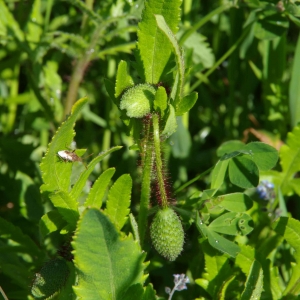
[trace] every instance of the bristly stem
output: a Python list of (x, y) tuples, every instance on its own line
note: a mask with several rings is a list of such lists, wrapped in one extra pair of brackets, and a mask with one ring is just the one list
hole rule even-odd
[(153, 138), (154, 142), (155, 158), (155, 164), (156, 178), (158, 186), (161, 203), (161, 206), (164, 208), (168, 207), (168, 197), (165, 185), (163, 170), (163, 166), (161, 152), (161, 142), (160, 138), (159, 121), (159, 117), (157, 114), (153, 114), (152, 118), (153, 120)]
[(151, 127), (151, 120), (147, 121), (149, 122), (145, 122), (144, 127), (145, 130), (144, 134), (144, 138), (141, 144), (142, 166), (142, 181), (140, 203), (140, 207), (138, 219), (138, 225), (140, 240), (141, 248), (143, 245), (144, 239), (147, 226), (147, 220), (150, 200), (151, 192), (151, 178), (153, 159), (152, 160), (153, 147)]

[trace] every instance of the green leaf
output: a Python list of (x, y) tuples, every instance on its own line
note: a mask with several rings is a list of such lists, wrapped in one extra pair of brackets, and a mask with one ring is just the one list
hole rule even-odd
[(255, 187), (258, 185), (259, 181), (259, 171), (255, 163), (251, 160), (243, 156), (241, 157), (236, 157), (230, 160), (229, 165), (229, 177), (231, 182), (236, 185), (243, 188), (250, 188)]
[(294, 55), (294, 58), (292, 70), (290, 83), (289, 88), (289, 111), (291, 119), (291, 123), (292, 127), (296, 126), (300, 120), (300, 105), (299, 101), (300, 97), (300, 87), (299, 83), (300, 79), (300, 35), (299, 35)]
[(147, 82), (151, 84), (156, 84), (164, 79), (165, 74), (169, 69), (167, 66), (170, 60), (172, 52), (172, 47), (164, 33), (159, 30), (154, 15), (158, 14), (163, 15), (169, 28), (174, 34), (177, 33), (179, 20), (181, 0), (176, 0), (167, 2), (159, 0), (145, 1), (145, 7), (143, 11), (142, 19), (139, 24), (138, 37), (138, 45), (137, 43), (139, 59), (143, 66), (144, 74), (139, 74), (144, 76), (143, 81)]
[(110, 168), (103, 172), (95, 182), (92, 187), (84, 204), (85, 207), (90, 207), (101, 208), (102, 204), (102, 201), (106, 191), (111, 179), (115, 172), (115, 168)]
[(246, 145), (244, 143), (238, 140), (233, 140), (223, 143), (217, 150), (217, 155), (218, 157), (222, 157), (222, 156), (232, 152), (237, 151), (244, 148), (243, 147)]
[(222, 254), (215, 249), (210, 246), (207, 239), (201, 239), (201, 247), (204, 254), (205, 266), (205, 272), (202, 280), (196, 279), (195, 282), (201, 286), (211, 295), (213, 299), (218, 299), (218, 293), (224, 281), (231, 275), (232, 269), (230, 265), (229, 260), (227, 256)]
[(118, 179), (111, 188), (109, 192), (108, 197), (105, 213), (109, 216), (110, 220), (116, 225), (117, 229), (121, 229), (124, 225), (127, 219), (130, 210), (129, 209), (131, 196), (132, 180), (129, 174), (125, 174), (118, 178)]
[(220, 196), (217, 197), (218, 205), (219, 205), (225, 208), (226, 210), (234, 212), (243, 212), (249, 210), (253, 205), (251, 198), (247, 195), (243, 193), (231, 193), (233, 194), (228, 194)]
[(104, 84), (107, 92), (113, 102), (117, 105), (118, 103), (115, 97), (115, 86), (114, 82), (106, 78), (104, 78)]
[(239, 151), (230, 152), (232, 153), (224, 154), (220, 159), (221, 161), (225, 160), (229, 160), (233, 158), (241, 155), (242, 154), (250, 155), (252, 153), (248, 151), (238, 150)]
[(164, 87), (160, 86), (157, 90), (155, 95), (154, 104), (154, 109), (159, 112), (161, 117), (163, 118), (166, 110), (168, 106), (168, 102), (167, 95), (166, 91)]
[(198, 229), (202, 234), (203, 236), (208, 238), (209, 244), (216, 249), (224, 253), (226, 253), (232, 257), (236, 257), (236, 256), (240, 250), (239, 246), (232, 242), (226, 239), (222, 236), (215, 232), (209, 229), (201, 220), (198, 213), (197, 212), (196, 219), (196, 225)]
[(94, 209), (86, 209), (81, 218), (72, 244), (74, 249), (74, 259), (79, 272), (79, 278), (78, 285), (73, 287), (77, 296), (83, 299), (97, 299), (101, 300), (116, 299), (122, 299), (122, 296), (131, 285), (144, 282), (143, 271), (145, 267), (143, 263), (145, 256), (141, 251), (137, 243), (133, 241), (132, 236), (124, 237), (121, 238), (115, 227), (108, 218), (100, 210)]
[(29, 47), (30, 46), (32, 50), (39, 46), (39, 41), (40, 43), (42, 32), (43, 34), (43, 29), (41, 26), (43, 20), (41, 12), (41, 0), (35, 0), (31, 8), (31, 13), (28, 19), (28, 21), (26, 25), (26, 39), (29, 43)]
[(130, 223), (132, 231), (134, 238), (134, 240), (138, 242), (139, 244), (140, 242), (139, 232), (138, 229), (138, 225), (135, 218), (131, 212), (129, 215)]
[(23, 42), (25, 38), (24, 37), (24, 33), (20, 28), (18, 23), (14, 18), (14, 17), (10, 12), (6, 5), (4, 0), (0, 0), (0, 21), (1, 19), (0, 27), (0, 31), (2, 31), (2, 35), (5, 36), (3, 35), (9, 36), (7, 35), (12, 34), (19, 42)]
[(222, 215), (209, 224), (208, 228), (219, 233), (231, 235), (246, 235), (250, 233), (253, 229), (254, 224), (253, 223), (252, 219), (248, 214), (242, 213), (229, 212)]
[(287, 138), (286, 145), (283, 145), (280, 149), (280, 162), (283, 171), (278, 184), (281, 188), (283, 195), (289, 190), (289, 186), (294, 175), (294, 174), (300, 170), (300, 126), (296, 126), (292, 132), (288, 133)]
[(263, 271), (260, 263), (256, 260), (254, 260), (251, 266), (249, 275), (248, 275), (244, 290), (241, 296), (241, 300), (256, 299), (260, 299), (262, 291), (263, 291)]
[(89, 176), (95, 168), (96, 164), (103, 160), (105, 157), (111, 153), (116, 151), (122, 148), (122, 146), (116, 146), (103, 152), (92, 160), (85, 171), (81, 173), (80, 177), (74, 185), (71, 191), (70, 196), (75, 199), (77, 200), (79, 197), (87, 181)]
[(76, 200), (70, 196), (67, 192), (59, 190), (49, 195), (51, 201), (63, 218), (65, 220), (73, 227), (75, 227), (77, 220), (78, 222), (79, 215), (78, 208), (78, 204)]
[(278, 160), (278, 152), (276, 149), (269, 145), (264, 143), (258, 142), (253, 142), (244, 146), (242, 150), (245, 150), (251, 152), (251, 157), (253, 161), (257, 166), (259, 170), (264, 171), (265, 171), (269, 170), (275, 166)]
[(19, 201), (20, 208), (20, 212), (26, 219), (34, 221), (39, 221), (42, 215), (44, 210), (42, 206), (41, 199), (38, 187), (35, 183), (31, 177), (24, 173), (18, 171), (15, 177), (16, 181), (18, 181), (20, 186)]
[(147, 285), (144, 289), (144, 293), (142, 299), (143, 300), (155, 300), (157, 299), (155, 290), (154, 289), (152, 285), (153, 284), (151, 284)]
[[(10, 251), (19, 251), (23, 253), (25, 253), (33, 260), (40, 260), (44, 258), (44, 255), (40, 248), (36, 246), (35, 242), (28, 236), (23, 233), (20, 228), (0, 217), (0, 233), (1, 239), (4, 239), (9, 240), (14, 243), (11, 246)], [(21, 246), (22, 249), (16, 250)]]
[(247, 245), (240, 245), (241, 250), (238, 254), (236, 258), (236, 265), (241, 268), (241, 269), (246, 276), (248, 276), (249, 273), (253, 262), (255, 258), (255, 249)]
[(284, 237), (285, 240), (293, 247), (295, 251), (293, 255), (296, 261), (296, 265), (293, 269), (293, 271), (286, 288), (284, 292), (284, 295), (291, 293), (297, 296), (300, 292), (300, 235), (300, 222), (292, 218), (285, 217), (281, 217), (274, 223), (273, 227), (276, 233), (277, 233)]
[(177, 123), (175, 114), (175, 110), (173, 106), (171, 105), (169, 105), (169, 114), (167, 119), (166, 124), (162, 132), (162, 136), (163, 134), (165, 138), (171, 137), (170, 136), (176, 131), (177, 125)]
[(61, 215), (60, 214), (57, 210), (52, 210), (54, 211), (50, 211), (42, 217), (39, 223), (39, 226), (40, 232), (43, 238), (44, 238), (49, 234), (55, 231), (59, 230), (64, 226), (66, 225), (65, 221), (63, 220)]
[(258, 20), (255, 25), (255, 36), (259, 39), (268, 40), (276, 38), (281, 36), (286, 33), (289, 26), (289, 22), (285, 16), (278, 13), (274, 13), (273, 11), (269, 10), (264, 10), (260, 15)]
[(172, 146), (172, 153), (175, 158), (178, 158), (183, 159), (188, 157), (189, 155), (192, 144), (192, 141), (189, 130), (184, 126), (183, 122), (181, 117), (177, 117), (178, 127), (174, 134), (170, 137), (169, 141)]
[(179, 103), (176, 109), (176, 116), (180, 116), (189, 111), (195, 104), (198, 98), (198, 93), (196, 92), (194, 92), (184, 97), (183, 98)]
[(227, 170), (229, 164), (229, 160), (219, 160), (213, 170), (211, 180), (211, 189), (215, 189), (218, 190), (224, 182)]
[(158, 15), (155, 15), (156, 21), (158, 26), (166, 36), (167, 37), (169, 42), (171, 43), (174, 54), (175, 54), (175, 58), (178, 70), (178, 83), (177, 87), (176, 96), (174, 100), (175, 107), (177, 112), (177, 110), (179, 105), (182, 100), (182, 96), (184, 85), (184, 76), (185, 72), (184, 59), (179, 45), (177, 41), (175, 36), (172, 31), (169, 27), (164, 18), (164, 16), (160, 15), (156, 14)]
[(126, 89), (132, 87), (134, 84), (134, 82), (132, 78), (129, 73), (127, 63), (126, 61), (121, 60), (118, 66), (116, 81), (115, 90), (115, 95), (114, 93), (115, 98), (118, 98), (125, 90)]
[(87, 102), (87, 98), (82, 98), (76, 102), (72, 109), (72, 112), (70, 116), (61, 126), (53, 137), (51, 142), (45, 155), (42, 160), (40, 167), (42, 174), (42, 178), (44, 183), (41, 187), (41, 191), (45, 193), (45, 192), (50, 193), (56, 190), (60, 190), (67, 191), (69, 190), (71, 174), (72, 170), (72, 163), (66, 163), (60, 160), (57, 155), (58, 151), (66, 149), (70, 145), (73, 140), (75, 133), (73, 129), (76, 120), (79, 114), (83, 107)]
[[(224, 281), (218, 294), (218, 299), (222, 300), (226, 300), (226, 292), (231, 283), (235, 280), (236, 276), (233, 275), (229, 277), (229, 278)], [(230, 288), (229, 289), (230, 291)]]
[(212, 49), (207, 41), (207, 37), (204, 36), (199, 33), (194, 31), (185, 41), (183, 45), (185, 49), (190, 49), (193, 51), (192, 56), (192, 60), (194, 65), (200, 64), (205, 68), (211, 68), (215, 62), (215, 57)]
[(125, 295), (122, 295), (122, 300), (133, 300), (131, 299), (138, 300), (157, 300), (156, 294), (154, 288), (153, 290), (153, 286), (150, 284), (145, 288), (143, 288), (142, 284), (136, 284), (132, 286), (126, 291)]

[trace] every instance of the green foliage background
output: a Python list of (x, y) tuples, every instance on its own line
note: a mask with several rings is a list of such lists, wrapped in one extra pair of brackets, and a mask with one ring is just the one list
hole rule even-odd
[[(118, 145), (125, 147), (105, 158), (95, 168), (89, 178), (91, 184), (107, 169), (115, 182), (124, 173), (132, 175), (133, 183), (131, 209), (136, 213), (140, 190), (140, 178), (137, 153), (129, 149), (134, 140), (127, 135), (117, 107), (110, 100), (104, 84), (105, 79), (115, 80), (117, 67), (121, 60), (132, 60), (137, 38), (137, 24), (141, 17), (143, 1), (124, 0), (86, 1), (32, 0), (24, 1), (0, 0), (0, 224), (0, 284), (10, 299), (29, 299), (29, 288), (33, 275), (45, 261), (54, 256), (61, 242), (61, 235), (51, 234), (41, 246), (39, 223), (42, 216), (53, 209), (51, 202), (40, 195), (39, 188), (43, 184), (39, 165), (50, 141), (60, 125), (66, 118), (76, 100), (86, 96), (89, 100), (76, 124), (76, 149), (86, 148), (88, 154), (101, 152)], [(282, 174), (280, 166), (264, 176), (274, 179), (281, 186), (286, 202), (287, 211), (296, 219), (300, 219), (299, 191), (297, 178), (292, 177), (299, 171), (296, 139), (300, 137), (297, 129), (288, 135), (300, 120), (300, 41), (299, 37), (300, 15), (300, 5), (298, 1), (197, 1), (185, 0), (182, 5), (181, 20), (177, 36), (185, 54), (186, 80), (184, 87), (184, 95), (197, 90), (199, 99), (189, 113), (179, 117), (177, 131), (169, 138), (164, 150), (172, 181), (175, 189), (208, 169), (218, 161), (217, 149), (222, 143), (233, 139), (247, 141), (262, 141), (277, 148), (287, 142), (281, 153)], [(189, 272), (193, 278), (200, 278), (204, 267), (196, 230), (187, 226), (185, 252), (174, 264), (167, 262), (149, 249), (152, 262), (148, 267), (149, 277), (159, 295), (165, 296), (164, 286), (172, 286), (172, 274)], [(177, 194), (178, 203), (182, 202), (196, 190), (208, 189), (210, 177), (205, 177), (195, 182), (185, 193)], [(187, 290), (176, 294), (173, 299), (193, 299), (204, 293), (203, 285), (192, 283)], [(14, 244), (22, 248), (21, 255), (16, 246), (11, 256), (6, 255), (10, 245), (6, 235), (8, 228)], [(75, 162), (72, 181), (85, 166)], [(258, 217), (256, 228), (263, 228), (265, 221)], [(58, 147), (69, 147), (72, 139), (71, 134), (69, 140)], [(230, 184), (226, 192), (236, 191)], [(296, 158), (291, 161), (286, 156)], [(280, 222), (276, 228), (280, 232)], [(202, 241), (201, 248), (207, 246)], [(115, 174), (110, 168), (116, 168)]]

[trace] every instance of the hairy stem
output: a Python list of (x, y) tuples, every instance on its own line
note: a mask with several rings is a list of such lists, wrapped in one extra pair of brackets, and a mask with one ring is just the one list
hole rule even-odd
[(150, 199), (151, 189), (151, 183), (152, 161), (152, 153), (153, 149), (151, 133), (151, 122), (145, 123), (145, 136), (141, 146), (142, 160), (142, 182), (140, 202), (140, 207), (138, 219), (138, 225), (139, 231), (141, 248), (143, 245), (143, 243), (147, 226), (147, 219)]
[(167, 193), (165, 187), (164, 177), (163, 170), (163, 166), (161, 152), (160, 129), (159, 131), (159, 119), (157, 114), (153, 114), (153, 136), (154, 142), (155, 158), (156, 174), (161, 202), (162, 207), (164, 208), (168, 207), (168, 198)]

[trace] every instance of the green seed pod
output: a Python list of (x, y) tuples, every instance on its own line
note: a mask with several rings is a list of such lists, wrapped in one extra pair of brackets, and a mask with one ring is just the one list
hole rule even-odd
[(141, 118), (151, 112), (153, 104), (155, 97), (156, 89), (152, 86), (148, 84), (139, 84), (127, 90), (123, 95), (120, 102), (120, 108), (121, 110), (125, 109), (128, 117), (133, 118)]
[(51, 260), (44, 265), (39, 272), (35, 274), (35, 278), (32, 285), (31, 292), (33, 296), (37, 299), (44, 299), (49, 297), (53, 295), (61, 289), (64, 285), (68, 277), (69, 273), (69, 269), (67, 264), (65, 260), (60, 258), (56, 258)]
[(160, 209), (156, 214), (151, 225), (150, 230), (150, 235), (154, 246), (157, 252), (169, 260), (174, 261), (178, 256), (181, 252), (183, 248), (184, 238), (184, 233), (180, 219), (177, 215), (172, 209), (168, 207), (169, 208)]

